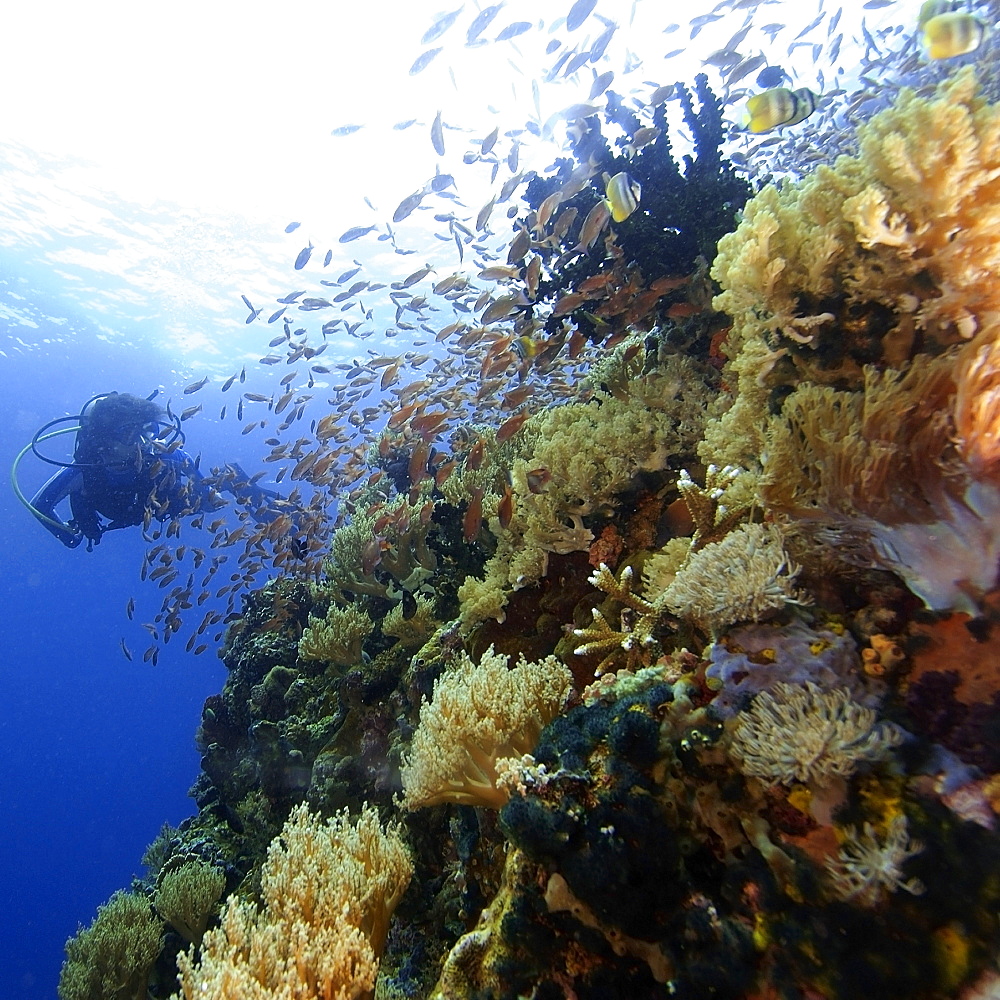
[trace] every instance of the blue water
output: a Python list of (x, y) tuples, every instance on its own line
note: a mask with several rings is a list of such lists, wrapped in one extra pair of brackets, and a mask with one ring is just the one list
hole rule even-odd
[[(144, 850), (165, 821), (176, 824), (195, 810), (186, 793), (199, 770), (194, 738), (203, 698), (220, 688), (226, 674), (213, 649), (195, 659), (177, 642), (161, 651), (158, 667), (125, 659), (118, 645), (121, 637), (139, 654), (145, 646), (139, 622), (150, 619), (159, 605), (159, 592), (138, 582), (144, 544), (136, 530), (109, 533), (94, 551), (65, 549), (23, 510), (8, 488), (0, 491), (0, 590), (3, 600), (0, 688), (0, 810), (2, 814), (0, 932), (5, 957), (0, 964), (0, 998), (53, 998), (65, 941), (116, 889), (128, 886)], [(88, 331), (52, 350), (37, 350), (0, 359), (0, 391), (5, 402), (0, 429), (0, 457), (5, 470), (39, 423), (77, 410), (94, 393), (115, 389), (145, 394), (171, 375), (157, 355), (104, 343)], [(196, 445), (224, 459), (225, 440), (206, 421)], [(138, 601), (135, 622), (127, 620), (124, 609), (130, 594)], [(32, 484), (44, 473), (26, 461), (24, 480)], [(0, 327), (0, 345), (7, 343), (12, 330)]]

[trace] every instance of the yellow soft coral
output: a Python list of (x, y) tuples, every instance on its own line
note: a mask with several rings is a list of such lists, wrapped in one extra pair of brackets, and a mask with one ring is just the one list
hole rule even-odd
[[(957, 353), (930, 360), (923, 355), (904, 373), (866, 369), (864, 389), (852, 393), (813, 385), (802, 386), (786, 399), (780, 416), (770, 419), (761, 490), (766, 503), (774, 509), (813, 525), (846, 561), (896, 571), (929, 608), (977, 613), (977, 600), (996, 585), (1000, 560), (1000, 463), (995, 460), (998, 429), (995, 399), (977, 401), (974, 387), (983, 385), (982, 361), (997, 354), (996, 342), (977, 339)], [(988, 386), (997, 379), (996, 372), (984, 376)]]
[(366, 806), (354, 824), (344, 812), (324, 821), (304, 804), (294, 808), (279, 837), (272, 842), (261, 875), (262, 910), (241, 898), (231, 897), (224, 908), (220, 926), (206, 932), (197, 961), (193, 950), (178, 957), (183, 1000), (271, 1000), (322, 997), (332, 1000), (357, 1000), (371, 996), (391, 914), (413, 874), (409, 856), (397, 831), (382, 829), (375, 808)]
[(930, 99), (903, 89), (895, 106), (880, 113), (859, 130), (859, 153), (819, 167), (800, 183), (766, 187), (748, 203), (740, 227), (722, 239), (712, 273), (724, 289), (713, 304), (734, 319), (724, 348), (731, 359), (727, 374), (738, 390), (731, 409), (709, 427), (701, 458), (719, 464), (752, 462), (766, 447), (764, 424), (774, 388), (811, 382), (844, 387), (860, 386), (866, 361), (899, 368), (922, 352), (934, 354), (968, 340), (1000, 319), (1000, 206), (1000, 108), (978, 97), (975, 74), (967, 68), (944, 82)]
[(331, 605), (325, 618), (310, 618), (310, 623), (303, 631), (298, 646), (299, 656), (305, 660), (323, 660), (342, 667), (354, 667), (360, 663), (363, 643), (372, 633), (373, 623), (368, 613), (353, 605), (342, 608)]
[(542, 729), (562, 709), (571, 685), (571, 672), (552, 655), (537, 663), (526, 662), (522, 655), (514, 668), (508, 668), (508, 657), (494, 652), (492, 645), (475, 665), (464, 651), (435, 683), (432, 699), (421, 704), (420, 723), (414, 734), (411, 752), (401, 768), (405, 804), (411, 809), (448, 802), (500, 808), (509, 799), (509, 789), (498, 781), (497, 761), (527, 755), (535, 748)]

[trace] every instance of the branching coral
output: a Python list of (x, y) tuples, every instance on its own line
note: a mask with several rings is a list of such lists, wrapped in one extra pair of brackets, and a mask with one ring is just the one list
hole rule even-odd
[(687, 507), (695, 528), (692, 544), (693, 549), (723, 539), (748, 512), (747, 506), (739, 504), (731, 506), (723, 502), (727, 492), (740, 477), (742, 470), (734, 466), (718, 467), (710, 464), (706, 470), (704, 488), (693, 481), (687, 471), (682, 469), (678, 475), (677, 488)]
[(585, 640), (573, 651), (578, 655), (604, 654), (595, 672), (599, 675), (605, 672), (618, 660), (624, 660), (623, 666), (631, 670), (649, 664), (659, 648), (655, 632), (664, 613), (663, 604), (654, 604), (632, 590), (633, 572), (630, 566), (625, 567), (617, 579), (606, 565), (601, 564), (589, 578), (591, 583), (622, 605), (619, 627), (614, 629), (599, 609), (593, 608), (593, 623), (592, 627), (573, 629), (575, 638)]
[(542, 730), (562, 708), (572, 684), (570, 671), (552, 655), (537, 663), (526, 662), (522, 654), (514, 668), (508, 668), (508, 657), (494, 652), (492, 645), (475, 665), (464, 651), (435, 684), (431, 702), (422, 701), (419, 726), (414, 734), (411, 751), (402, 768), (404, 802), (411, 810), (448, 801), (499, 808), (509, 799), (509, 788), (498, 783), (497, 761), (503, 758), (520, 757), (533, 751)]
[(883, 758), (890, 748), (901, 743), (902, 736), (896, 728), (877, 725), (875, 712), (856, 703), (846, 688), (824, 691), (808, 681), (803, 687), (780, 683), (756, 696), (750, 708), (739, 716), (733, 733), (732, 753), (743, 772), (771, 784), (809, 783), (820, 786), (853, 773), (859, 763)]
[(801, 568), (793, 563), (784, 548), (781, 531), (773, 525), (751, 524), (740, 526), (720, 541), (711, 543), (693, 553), (662, 595), (662, 602), (675, 614), (713, 632), (736, 622), (757, 621), (789, 603), (798, 604), (806, 603), (806, 596), (792, 585)]
[(880, 839), (873, 825), (866, 822), (860, 834), (854, 826), (846, 828), (838, 856), (827, 861), (827, 867), (833, 892), (841, 898), (854, 901), (864, 906), (874, 906), (888, 894), (902, 889), (917, 896), (926, 890), (918, 878), (905, 879), (902, 868), (907, 861), (923, 851), (923, 844), (910, 840), (905, 814), (896, 814), (889, 823), (884, 840)]
[(299, 656), (306, 660), (322, 660), (344, 667), (354, 667), (360, 663), (363, 643), (372, 634), (373, 622), (368, 613), (353, 605), (342, 608), (331, 605), (324, 619), (311, 618), (309, 626), (304, 629), (298, 645)]
[(273, 841), (261, 874), (262, 910), (235, 896), (226, 903), (220, 927), (206, 932), (198, 961), (193, 950), (178, 957), (183, 1000), (276, 1000), (287, 997), (323, 997), (332, 1000), (353, 1000), (371, 995), (391, 913), (410, 880), (413, 866), (397, 831), (382, 829), (375, 808), (366, 807), (354, 825), (344, 812), (324, 822), (304, 804), (294, 809), (280, 836)]
[(80, 929), (66, 944), (67, 957), (61, 969), (58, 986), (59, 1000), (92, 1000), (95, 996), (107, 1000), (143, 1000), (147, 995), (148, 976), (160, 951), (163, 923), (153, 912), (148, 900), (144, 896), (117, 891), (106, 904), (98, 908), (98, 914), (89, 927)]

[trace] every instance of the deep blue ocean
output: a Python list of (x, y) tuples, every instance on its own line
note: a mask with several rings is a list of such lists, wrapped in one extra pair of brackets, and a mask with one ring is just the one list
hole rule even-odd
[[(3, 669), (0, 675), (0, 773), (2, 925), (5, 959), (0, 965), (0, 997), (53, 998), (65, 941), (114, 892), (141, 871), (140, 858), (165, 821), (175, 825), (195, 810), (186, 793), (199, 770), (194, 738), (203, 698), (220, 688), (226, 674), (213, 648), (196, 659), (175, 642), (161, 651), (157, 667), (123, 657), (120, 639), (139, 652), (147, 646), (139, 623), (160, 606), (156, 588), (140, 584), (138, 572), (145, 546), (137, 530), (109, 532), (93, 552), (63, 547), (23, 510), (9, 489), (0, 490), (0, 545), (2, 549)], [(74, 413), (92, 394), (115, 389), (145, 395), (171, 375), (163, 359), (89, 336), (84, 322), (78, 336), (49, 351), (9, 352), (0, 362), (0, 386), (5, 402), (0, 430), (0, 452), (5, 470), (37, 427), (53, 417)], [(224, 457), (227, 437), (207, 422), (196, 436), (200, 450)], [(29, 459), (23, 463), (25, 485), (34, 485), (50, 471)], [(134, 622), (127, 619), (124, 607), (133, 594), (138, 607)], [(0, 343), (9, 342), (10, 329), (0, 327)]]

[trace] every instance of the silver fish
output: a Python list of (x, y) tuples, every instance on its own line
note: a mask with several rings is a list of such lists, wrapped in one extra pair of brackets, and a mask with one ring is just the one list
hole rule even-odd
[(443, 134), (443, 128), (440, 109), (436, 114), (432, 124), (430, 134), (433, 147), (436, 153), (440, 156), (445, 155), (445, 148)]
[(443, 15), (434, 22), (421, 38), (421, 44), (428, 44), (436, 39), (446, 32), (454, 23), (464, 8), (464, 4), (457, 9), (449, 13)]
[(504, 5), (502, 2), (485, 8), (480, 12), (470, 25), (467, 31), (466, 40), (466, 44), (471, 46), (475, 44), (484, 30), (485, 30), (498, 14)]
[(364, 227), (358, 226), (352, 227), (339, 236), (338, 242), (343, 243), (352, 242), (373, 231), (377, 228), (374, 224), (370, 226)]
[(509, 40), (522, 34), (531, 29), (533, 23), (525, 21), (518, 21), (509, 25), (496, 36), (495, 41), (497, 42)]
[(409, 75), (416, 75), (423, 71), (431, 62), (443, 49), (442, 47), (437, 47), (425, 51), (414, 61), (409, 70)]
[(590, 15), (596, 6), (596, 0), (577, 0), (570, 9), (566, 17), (566, 30), (570, 32), (574, 31), (581, 26)]

